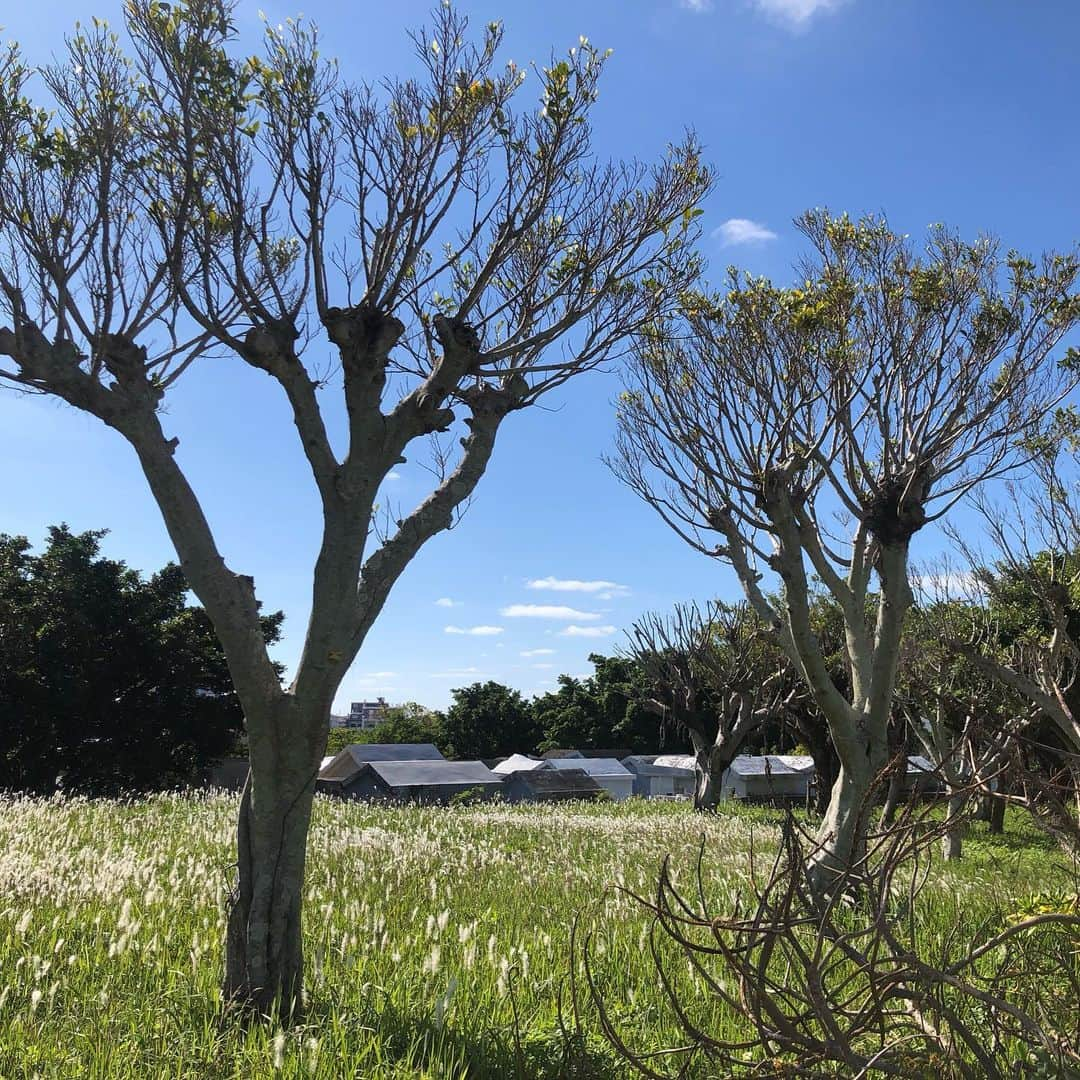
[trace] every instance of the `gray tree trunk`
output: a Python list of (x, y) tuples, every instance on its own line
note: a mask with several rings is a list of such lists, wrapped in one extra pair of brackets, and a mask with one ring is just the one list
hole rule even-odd
[(237, 880), (229, 901), (223, 993), (226, 1003), (266, 1016), (294, 1022), (303, 1015), (303, 956), (301, 910), (307, 839), (319, 760), (326, 741), (328, 709), (310, 708), (301, 713), (294, 700), (286, 698), (268, 720), (276, 737), (252, 745), (249, 776), (243, 791), (237, 825)]
[(964, 809), (967, 799), (965, 795), (952, 791), (949, 796), (947, 803), (946, 830), (943, 839), (943, 853), (946, 860), (959, 860), (962, 856), (963, 823), (959, 820)]

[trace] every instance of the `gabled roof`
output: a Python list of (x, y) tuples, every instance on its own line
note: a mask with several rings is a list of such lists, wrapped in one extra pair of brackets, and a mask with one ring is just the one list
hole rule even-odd
[(696, 770), (696, 763), (693, 755), (687, 754), (669, 754), (665, 755), (657, 755), (652, 762), (656, 766), (668, 769), (685, 770), (692, 772)]
[(814, 773), (813, 757), (802, 755), (769, 755), (759, 756), (739, 755), (732, 762), (730, 768), (733, 773), (744, 776), (763, 776), (767, 774), (808, 775)]
[(503, 778), (491, 771), (479, 761), (415, 760), (411, 761), (377, 761), (365, 763), (363, 767), (371, 770), (390, 788), (404, 788), (418, 786), (458, 786), (499, 785)]
[(500, 774), (509, 774), (519, 772), (545, 770), (550, 770), (550, 763), (545, 760), (539, 760), (520, 754), (514, 754), (493, 766), (493, 771)]
[(514, 772), (507, 782), (522, 785), (535, 795), (577, 795), (583, 797), (590, 797), (603, 790), (597, 781), (580, 769), (540, 769), (542, 770)]
[(330, 780), (347, 780), (352, 778), (365, 763), (376, 761), (400, 761), (421, 760), (440, 761), (445, 760), (440, 752), (432, 743), (418, 743), (416, 744), (350, 744), (334, 757), (320, 769), (319, 778)]
[(551, 767), (557, 770), (579, 769), (594, 777), (619, 777), (632, 779), (633, 774), (621, 764), (618, 760), (609, 758), (565, 758), (549, 760)]
[(694, 758), (689, 755), (632, 755), (621, 760), (624, 766), (638, 775), (661, 776), (688, 776), (694, 774)]
[(581, 751), (573, 749), (553, 749), (544, 752), (541, 756), (544, 760), (571, 759), (580, 759), (584, 757)]

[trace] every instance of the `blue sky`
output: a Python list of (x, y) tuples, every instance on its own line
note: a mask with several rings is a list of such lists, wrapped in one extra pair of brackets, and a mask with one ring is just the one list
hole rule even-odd
[[(697, 129), (720, 180), (706, 208), (703, 249), (715, 273), (732, 263), (785, 280), (801, 246), (790, 220), (807, 207), (886, 212), (894, 227), (918, 236), (930, 222), (946, 222), (970, 237), (991, 230), (1008, 246), (1034, 253), (1080, 240), (1077, 199), (1080, 153), (1075, 109), (1080, 8), (1073, 0), (1020, 4), (1007, 0), (588, 0), (522, 4), (469, 0), (459, 6), (478, 24), (501, 18), (507, 29), (505, 57), (519, 63), (570, 47), (582, 35), (613, 51), (596, 114), (596, 144), (602, 155), (653, 158), (688, 125)], [(433, 540), (405, 573), (343, 686), (337, 705), (378, 694), (443, 707), (453, 687), (490, 676), (532, 694), (549, 689), (558, 672), (587, 673), (589, 651), (611, 651), (636, 615), (686, 598), (736, 597), (733, 575), (722, 566), (692, 552), (600, 462), (612, 443), (617, 373), (584, 376), (548, 399), (547, 407), (509, 418), (477, 497), (458, 528)], [(233, 568), (253, 575), (265, 607), (288, 613), (280, 659), (294, 661), (302, 642), (318, 523), (317, 503), (282, 403), (269, 381), (226, 359), (196, 366), (170, 399), (165, 424), (181, 437), (180, 455)], [(170, 544), (129, 448), (95, 421), (48, 401), (0, 392), (0, 530), (41, 539), (47, 525), (64, 520), (77, 529), (109, 527), (108, 553), (151, 571), (172, 557)], [(318, 0), (297, 8), (269, 0), (241, 0), (237, 20), (255, 49), (261, 7), (273, 22), (300, 11), (321, 25), (328, 48), (355, 78), (408, 72), (411, 62), (405, 28), (424, 23), (430, 3), (402, 0), (392, 5)], [(34, 5), (5, 5), (2, 30), (38, 61), (58, 50), (63, 32), (93, 12), (117, 21), (119, 1), (44, 0)], [(409, 507), (426, 494), (425, 473), (413, 463), (391, 482), (394, 499)]]

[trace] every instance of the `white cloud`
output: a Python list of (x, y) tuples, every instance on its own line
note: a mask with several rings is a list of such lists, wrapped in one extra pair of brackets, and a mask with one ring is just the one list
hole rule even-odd
[(743, 218), (731, 218), (724, 222), (711, 233), (712, 237), (720, 239), (723, 247), (740, 245), (757, 244), (777, 239), (777, 234), (762, 224)]
[(954, 599), (975, 600), (983, 596), (985, 591), (977, 576), (969, 571), (959, 571), (948, 570), (941, 572), (916, 575), (912, 579), (912, 587), (917, 592), (926, 594), (932, 599)]
[(470, 627), (461, 627), (453, 625), (449, 625), (444, 628), (444, 632), (448, 634), (479, 636), (492, 636), (500, 634), (504, 632), (504, 628), (499, 626), (481, 625)]
[(611, 625), (599, 626), (586, 626), (570, 625), (559, 632), (560, 636), (586, 638), (596, 638), (610, 636), (616, 632), (616, 627)]
[(594, 595), (601, 599), (612, 599), (630, 594), (630, 587), (610, 581), (598, 580), (559, 579), (549, 576), (549, 577), (527, 581), (527, 587), (536, 590), (547, 590), (561, 592), (576, 592)]
[(451, 608), (463, 606), (463, 602), (446, 597), (441, 597), (434, 602), (436, 606), (444, 608)]
[(523, 617), (589, 621), (601, 618), (599, 614), (581, 611), (567, 606), (553, 605), (515, 604), (501, 609), (500, 613), (505, 617), (516, 618)]
[(536, 648), (534, 649), (525, 650), (518, 653), (522, 657), (527, 658), (546, 655), (553, 655), (556, 650), (549, 648)]
[(847, 0), (753, 0), (755, 6), (765, 15), (794, 29), (802, 28), (815, 14), (833, 12)]
[(469, 667), (455, 668), (440, 672), (431, 673), (428, 677), (439, 679), (455, 679), (478, 675), (481, 669), (474, 666)]
[(386, 480), (398, 480), (401, 478), (401, 474), (395, 471), (390, 471), (386, 476)]
[(680, 7), (697, 14), (703, 14), (712, 10), (713, 5), (711, 0), (679, 0)]

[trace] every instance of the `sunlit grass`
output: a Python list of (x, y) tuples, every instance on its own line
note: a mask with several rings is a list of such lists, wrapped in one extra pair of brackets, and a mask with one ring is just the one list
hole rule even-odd
[[(670, 853), (677, 877), (692, 887), (699, 846), (705, 836), (705, 887), (714, 911), (730, 906), (746, 878), (751, 849), (766, 857), (777, 839), (777, 813), (768, 810), (732, 811), (706, 819), (679, 805), (638, 802), (600, 806), (392, 808), (318, 800), (311, 838), (305, 927), (310, 1008), (305, 1026), (291, 1031), (219, 1024), (218, 1005), (224, 894), (229, 882), (235, 797), (198, 795), (157, 797), (131, 803), (0, 799), (0, 1077), (394, 1077), (616, 1077), (625, 1071), (601, 1038), (591, 1009), (582, 1004), (583, 1035), (567, 1042), (565, 1026), (574, 1023), (568, 987), (571, 924), (591, 935), (595, 969), (615, 1019), (639, 1048), (661, 1048), (678, 1039), (647, 954), (648, 920), (639, 906), (614, 886), (649, 895), (662, 857)], [(999, 917), (1029, 892), (1046, 887), (1051, 854), (1029, 833), (1018, 843), (1015, 831), (1004, 841), (974, 834), (962, 865), (938, 870), (927, 894), (927, 916), (946, 933), (960, 921)]]

